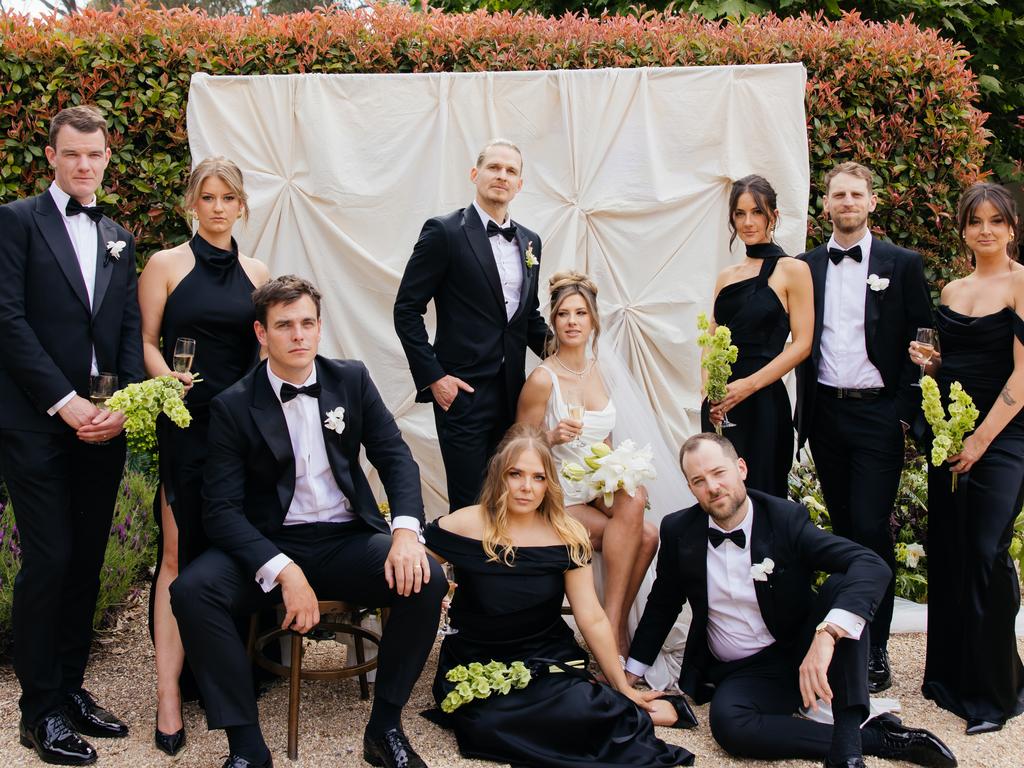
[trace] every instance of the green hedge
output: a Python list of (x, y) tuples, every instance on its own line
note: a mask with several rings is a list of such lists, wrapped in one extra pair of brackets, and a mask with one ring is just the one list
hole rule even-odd
[(377, 7), (371, 16), (334, 10), (290, 15), (210, 18), (187, 10), (153, 11), (138, 5), (55, 20), (34, 20), (14, 15), (0, 16), (0, 202), (44, 188), (48, 174), (42, 153), (48, 118), (61, 107), (86, 101), (101, 105), (117, 133), (105, 200), (118, 206), (121, 222), (138, 233), (140, 257), (182, 240), (187, 228), (175, 212), (191, 162), (186, 141), (185, 112), (190, 76), (195, 70), (216, 74), (419, 72), (741, 64), (803, 61), (809, 73), (806, 98), (813, 190), (809, 242), (823, 239), (819, 179), (832, 163), (850, 158), (864, 162), (879, 172), (884, 197), (874, 221), (882, 234), (925, 254), (931, 278), (941, 282), (965, 267), (958, 259), (950, 219), (959, 191), (978, 178), (985, 140), (984, 115), (976, 109), (977, 88), (963, 49), (909, 23), (876, 25), (850, 15), (834, 22), (813, 18), (752, 17), (739, 24), (712, 22), (686, 15), (663, 15), (548, 18), (522, 14), (459, 14), (423, 13), (392, 5)]

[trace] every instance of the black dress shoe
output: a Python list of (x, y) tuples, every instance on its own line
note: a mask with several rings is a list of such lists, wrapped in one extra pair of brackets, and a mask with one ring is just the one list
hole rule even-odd
[(884, 714), (869, 721), (863, 728), (876, 730), (880, 737), (881, 743), (877, 756), (889, 759), (895, 759), (933, 768), (954, 768), (958, 763), (953, 753), (937, 736), (926, 730), (905, 727), (899, 719), (890, 714)]
[(889, 659), (887, 649), (881, 646), (871, 646), (868, 664), (868, 685), (869, 693), (875, 694), (890, 688), (892, 683)]
[(107, 738), (119, 738), (128, 736), (128, 727), (109, 711), (99, 706), (88, 692), (83, 689), (66, 693), (65, 711), (74, 729), (80, 733), (96, 737)]
[(867, 768), (862, 756), (857, 756), (855, 757), (851, 757), (841, 761), (834, 761), (826, 757), (823, 763), (824, 768)]
[(998, 731), (1002, 729), (1004, 724), (1002, 722), (988, 721), (980, 719), (968, 719), (967, 726), (965, 731), (966, 735), (975, 735)]
[(263, 762), (257, 763), (252, 762), (243, 757), (236, 755), (230, 755), (221, 768), (273, 768), (273, 763), (272, 756), (268, 756), (267, 760)]
[(30, 729), (22, 719), (19, 725), (20, 743), (26, 747), (33, 748), (44, 763), (77, 766), (92, 764), (97, 760), (97, 753), (94, 748), (75, 733), (63, 712), (59, 711), (46, 716)]
[(691, 729), (698, 726), (698, 721), (691, 707), (683, 695), (667, 695), (660, 698), (672, 706), (677, 715), (677, 721), (668, 727), (680, 729)]
[(393, 728), (384, 732), (381, 736), (375, 737), (364, 735), (364, 759), (369, 765), (387, 768), (427, 768), (426, 764), (412, 748), (405, 735), (400, 728)]
[(176, 732), (172, 734), (166, 734), (155, 728), (154, 742), (156, 747), (170, 756), (176, 755), (186, 744), (186, 738), (184, 726)]

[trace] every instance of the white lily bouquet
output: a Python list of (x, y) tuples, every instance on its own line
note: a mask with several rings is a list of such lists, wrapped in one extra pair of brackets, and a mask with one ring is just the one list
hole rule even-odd
[(514, 661), (509, 665), (492, 660), (486, 665), (475, 661), (467, 665), (459, 665), (449, 670), (445, 675), (448, 681), (456, 684), (455, 689), (449, 692), (441, 704), (442, 711), (449, 714), (461, 706), (474, 700), (488, 698), (492, 693), (506, 695), (513, 689), (523, 689), (529, 684), (532, 674), (522, 661)]
[[(922, 398), (922, 408), (927, 421), (931, 427), (934, 435), (932, 442), (930, 457), (933, 466), (938, 466), (962, 450), (964, 435), (974, 429), (979, 412), (971, 397), (957, 380), (950, 385), (948, 412), (949, 416), (947, 420), (937, 383), (933, 377), (925, 375), (921, 380)], [(952, 474), (952, 488), (955, 493), (957, 483), (957, 473)]]
[(626, 491), (630, 496), (635, 496), (638, 488), (644, 480), (657, 478), (657, 474), (653, 464), (653, 450), (650, 444), (639, 450), (632, 440), (624, 440), (613, 450), (604, 442), (593, 443), (590, 447), (590, 454), (584, 458), (585, 467), (576, 462), (567, 462), (562, 465), (560, 472), (563, 478), (573, 483), (585, 483), (593, 490), (602, 495), (606, 506), (611, 506), (615, 492), (621, 489)]
[[(705, 313), (699, 313), (697, 326), (699, 331), (697, 338), (698, 345), (703, 351), (701, 364), (707, 375), (705, 389), (709, 403), (718, 403), (727, 396), (727, 384), (732, 372), (731, 364), (736, 362), (739, 350), (731, 341), (731, 331), (726, 325), (717, 325), (714, 334), (709, 333), (710, 323)], [(722, 435), (722, 425), (716, 425), (716, 433)]]
[(107, 408), (125, 413), (126, 419), (124, 428), (129, 446), (137, 451), (148, 452), (156, 446), (156, 420), (161, 412), (180, 428), (187, 428), (193, 419), (183, 401), (184, 386), (181, 381), (171, 376), (160, 376), (142, 382), (130, 384), (114, 393), (107, 401)]

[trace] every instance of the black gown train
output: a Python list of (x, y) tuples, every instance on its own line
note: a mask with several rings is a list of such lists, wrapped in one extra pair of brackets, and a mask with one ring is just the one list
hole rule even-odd
[(453, 563), (457, 588), (449, 614), (451, 624), (459, 633), (444, 637), (432, 690), (438, 705), (454, 687), (444, 675), (459, 664), (522, 661), (537, 672), (526, 688), (464, 704), (449, 715), (431, 711), (430, 718), (454, 730), (462, 756), (537, 768), (602, 768), (610, 766), (655, 767), (693, 764), (693, 754), (657, 739), (650, 716), (615, 690), (588, 677), (565, 672), (548, 673), (549, 661), (565, 662), (588, 659), (561, 615), (565, 572), (574, 567), (564, 546), (519, 547), (512, 568), (500, 562), (488, 562), (480, 541), (448, 532), (433, 523), (426, 529), (427, 548)]
[[(1017, 650), (1015, 621), (1020, 605), (1019, 581), (1009, 551), (1014, 522), (1024, 501), (1024, 409), (1010, 421), (966, 475), (961, 475), (954, 494), (948, 464), (929, 468), (928, 489), (929, 506), (928, 553), (929, 599), (926, 665), (922, 693), (961, 718), (1002, 722), (1024, 710), (1024, 668)], [(981, 424), (1013, 369), (1014, 336), (1024, 343), (1024, 322), (1009, 308), (990, 315), (971, 318), (942, 305), (935, 314), (943, 360), (936, 378), (946, 404), (951, 382), (959, 381), (981, 411), (977, 424)]]
[[(728, 326), (739, 351), (737, 361), (732, 366), (731, 381), (749, 376), (763, 367), (782, 351), (790, 331), (789, 317), (776, 293), (767, 283), (781, 258), (789, 258), (774, 242), (747, 246), (747, 256), (763, 260), (759, 275), (724, 286), (719, 293), (714, 304), (715, 324)], [(747, 398), (729, 411), (728, 417), (736, 426), (723, 430), (723, 435), (732, 442), (748, 467), (746, 486), (782, 498), (788, 497), (788, 476), (792, 466), (794, 450), (794, 432), (791, 403), (784, 384), (778, 380)], [(709, 406), (705, 400), (702, 410), (702, 430), (713, 431), (714, 427), (709, 418)]]

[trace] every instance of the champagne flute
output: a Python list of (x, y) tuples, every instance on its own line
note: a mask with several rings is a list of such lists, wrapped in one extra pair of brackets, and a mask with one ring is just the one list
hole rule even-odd
[(918, 387), (922, 386), (920, 382), (926, 374), (926, 367), (934, 354), (938, 343), (937, 333), (931, 328), (918, 328), (916, 334), (917, 350), (923, 362), (919, 364), (920, 370), (919, 382), (914, 382), (912, 386)]
[[(118, 377), (114, 373), (102, 372), (96, 375), (90, 376), (90, 390), (89, 399), (97, 408), (105, 409), (107, 401), (112, 397), (118, 387)], [(110, 441), (100, 441), (93, 444), (98, 445), (105, 445)]]
[(172, 359), (174, 372), (185, 373), (190, 372), (192, 366), (195, 353), (196, 343), (194, 339), (185, 337), (180, 337), (176, 340)]
[[(569, 418), (580, 423), (582, 425), (585, 417), (585, 394), (582, 386), (569, 388), (565, 396), (566, 405)], [(567, 444), (571, 447), (580, 448), (585, 446), (582, 436), (582, 426), (581, 431)]]
[(448, 583), (448, 592), (442, 603), (441, 623), (438, 632), (438, 636), (444, 636), (457, 634), (459, 630), (451, 626), (449, 619), (449, 610), (457, 585), (455, 578), (454, 567), (449, 561), (441, 565), (444, 572)]

